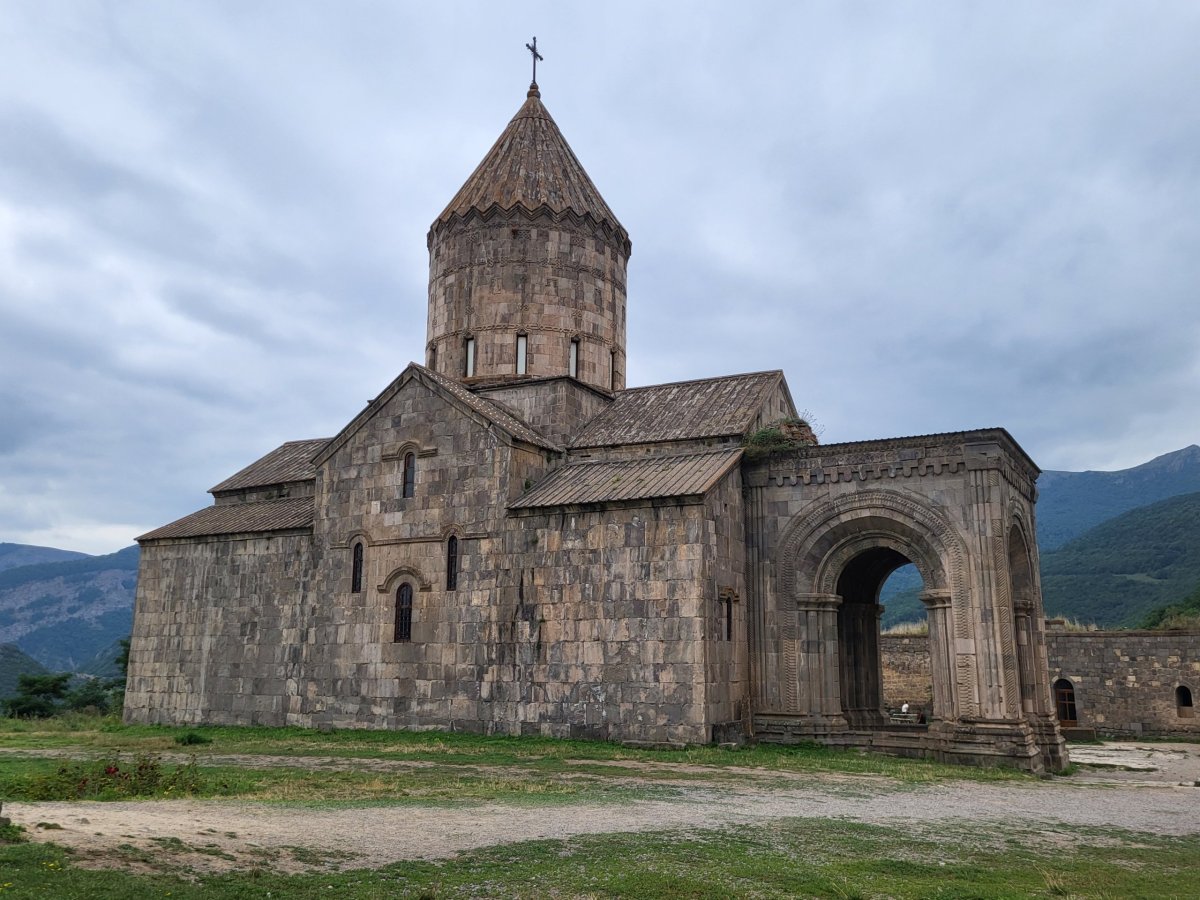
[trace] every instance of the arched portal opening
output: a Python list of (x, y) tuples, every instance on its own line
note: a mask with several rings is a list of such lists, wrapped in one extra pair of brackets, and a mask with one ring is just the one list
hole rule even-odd
[(1060, 678), (1054, 682), (1053, 691), (1055, 699), (1057, 716), (1061, 726), (1073, 727), (1078, 724), (1077, 706), (1074, 688), (1072, 682), (1064, 678)]
[(910, 629), (910, 640), (883, 635), (881, 624), (886, 607), (881, 602), (884, 585), (900, 570), (910, 570), (915, 574), (916, 590), (911, 592), (923, 619), (923, 610), (919, 598), (923, 584), (920, 573), (904, 553), (892, 546), (878, 546), (867, 549), (850, 559), (838, 577), (836, 591), (841, 600), (838, 608), (839, 670), (842, 710), (852, 728), (923, 724), (931, 711), (932, 692), (928, 645), (917, 632), (919, 628)]
[[(1039, 712), (1037, 698), (1037, 685), (1040, 680), (1036, 649), (1036, 632), (1034, 618), (1037, 614), (1036, 593), (1032, 557), (1028, 543), (1021, 528), (1015, 522), (1010, 528), (1007, 541), (1009, 582), (1010, 586), (1016, 659), (1016, 668), (1018, 675), (1021, 711), (1026, 715)], [(1008, 614), (1009, 610), (1002, 610), (1000, 614)]]

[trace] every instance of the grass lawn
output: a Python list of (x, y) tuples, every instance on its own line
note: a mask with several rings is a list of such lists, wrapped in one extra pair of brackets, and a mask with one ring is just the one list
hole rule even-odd
[[(0, 845), (0, 897), (118, 898), (405, 897), (616, 897), (639, 898), (798, 897), (1001, 898), (1048, 897), (1196, 897), (1200, 839), (1157, 837), (1112, 830), (1103, 835), (989, 830), (986, 835), (940, 831), (936, 834), (810, 818), (718, 831), (626, 833), (518, 843), (465, 853), (449, 861), (408, 862), (374, 870), (353, 869), (297, 875), (273, 874), (270, 854), (264, 854), (263, 868), (236, 874), (196, 876), (184, 870), (141, 874), (80, 868), (59, 848), (42, 844)], [(130, 849), (130, 862), (146, 864), (146, 854)]]
[[(208, 838), (153, 837), (141, 846), (114, 843), (107, 851), (69, 850), (51, 843), (25, 843), (16, 828), (0, 829), (0, 900), (18, 897), (90, 898), (525, 897), (691, 898), (696, 897), (1200, 897), (1200, 837), (1159, 837), (1115, 829), (940, 825), (889, 827), (808, 817), (710, 830), (622, 832), (519, 842), (463, 852), (447, 860), (417, 860), (364, 870), (361, 859), (325, 849), (253, 847), (249, 868), (217, 875), (200, 864), (205, 856), (234, 860)], [(78, 716), (42, 721), (0, 720), (0, 762), (0, 800), (163, 798), (179, 796), (229, 798), (297, 807), (350, 807), (367, 820), (378, 805), (564, 804), (670, 799), (694, 778), (715, 785), (752, 782), (757, 791), (804, 774), (839, 775), (836, 790), (904, 793), (933, 782), (1005, 782), (1033, 787), (1036, 779), (1010, 770), (959, 767), (805, 745), (722, 750), (711, 747), (659, 751), (582, 741), (374, 731), (323, 732), (285, 728), (173, 728), (123, 725), (113, 720)], [(305, 875), (281, 872), (284, 864), (311, 868)]]

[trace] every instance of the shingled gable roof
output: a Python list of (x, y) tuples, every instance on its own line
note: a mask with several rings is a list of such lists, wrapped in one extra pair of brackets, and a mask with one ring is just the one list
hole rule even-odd
[(782, 370), (769, 371), (627, 389), (617, 393), (613, 402), (587, 424), (571, 443), (571, 448), (580, 448), (745, 435), (774, 389), (781, 387), (787, 393)]
[(312, 460), (314, 455), (329, 442), (327, 438), (287, 442), (208, 490), (212, 494), (255, 487), (263, 487), (315, 479), (315, 470)]
[(742, 452), (741, 447), (700, 453), (621, 460), (571, 463), (554, 471), (543, 481), (510, 505), (510, 509), (521, 509), (674, 497), (701, 496), (711, 489), (736, 463)]
[(310, 528), (314, 519), (314, 498), (304, 497), (261, 502), (217, 504), (205, 508), (136, 538), (138, 542), (157, 540), (214, 536), (233, 534), (273, 532)]
[(430, 229), (458, 217), (467, 217), (472, 211), (485, 215), (497, 208), (506, 212), (518, 206), (530, 215), (546, 209), (555, 216), (570, 212), (612, 229), (627, 243), (628, 234), (605, 202), (540, 99), (540, 92), (535, 87), (530, 90), (524, 103), (497, 140)]
[(516, 440), (561, 453), (563, 448), (547, 438), (496, 403), (475, 395), (460, 383), (434, 372), (412, 361), (405, 370), (374, 399), (312, 459), (314, 466), (320, 466), (407, 384), (415, 378), (465, 411), (476, 415)]

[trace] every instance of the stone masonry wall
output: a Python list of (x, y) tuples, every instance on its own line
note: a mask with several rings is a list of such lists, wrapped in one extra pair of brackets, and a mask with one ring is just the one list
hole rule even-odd
[[(318, 475), (318, 506), (314, 532), (318, 570), (300, 647), (303, 674), (287, 707), (290, 724), (346, 727), (425, 728), (666, 742), (707, 741), (704, 655), (706, 568), (717, 535), (706, 521), (704, 505), (667, 503), (507, 515), (507, 500), (548, 468), (542, 452), (509, 443), (492, 427), (463, 412), (417, 378), (408, 383), (323, 464)], [(413, 589), (412, 641), (395, 641), (396, 595), (406, 581)], [(364, 591), (350, 591), (351, 548), (358, 539), (366, 544)], [(411, 447), (418, 455), (414, 498), (402, 498), (402, 457)], [(447, 537), (458, 536), (460, 559), (457, 586), (447, 588)]]
[(881, 635), (880, 643), (883, 665), (883, 692), (885, 709), (897, 709), (907, 702), (913, 712), (923, 709), (929, 714), (932, 702), (932, 686), (928, 637), (924, 635), (905, 636)]
[(1068, 679), (1074, 688), (1078, 724), (1104, 734), (1125, 735), (1154, 734), (1200, 734), (1200, 720), (1177, 707), (1175, 689), (1182, 684), (1188, 688), (1195, 703), (1200, 692), (1200, 632), (1069, 632), (1048, 629), (1046, 635), (1051, 680)]
[(436, 349), (436, 371), (456, 378), (465, 374), (464, 339), (469, 335), (475, 339), (475, 376), (483, 378), (501, 376), (516, 377), (516, 337), (520, 332), (528, 336), (526, 374), (532, 376), (567, 375), (570, 340), (579, 339), (577, 378), (605, 390), (625, 388), (626, 282), (627, 250), (619, 236), (581, 222), (541, 215), (532, 221), (518, 210), (508, 214), (497, 214), (485, 221), (475, 215), (448, 224), (436, 223), (430, 234), (430, 262), (428, 332), (429, 349)]
[[(1175, 688), (1182, 684), (1190, 689), (1195, 704), (1200, 686), (1200, 632), (1069, 632), (1050, 629), (1045, 632), (1051, 682), (1066, 677), (1074, 688), (1078, 726), (1114, 735), (1165, 734), (1200, 734), (1200, 719), (1181, 714), (1175, 703)], [(906, 698), (911, 704), (923, 673), (928, 691), (928, 639), (924, 636), (883, 636), (882, 643), (886, 705), (895, 707)]]
[(524, 421), (555, 442), (565, 446), (584, 424), (598, 414), (611, 402), (611, 398), (603, 395), (568, 378), (564, 377), (477, 389), (476, 393), (510, 408)]
[(142, 546), (125, 706), (126, 722), (169, 724), (198, 723), (284, 725), (288, 679), (297, 661), (301, 626), (300, 613), (307, 596), (312, 563), (311, 537), (306, 533), (213, 540), (148, 543)]
[(705, 671), (707, 706), (706, 719), (716, 728), (713, 738), (719, 741), (730, 740), (747, 731), (750, 714), (750, 696), (745, 569), (745, 520), (742, 497), (740, 468), (735, 468), (706, 496), (704, 508), (707, 528), (705, 585), (701, 602), (708, 621), (705, 633)]

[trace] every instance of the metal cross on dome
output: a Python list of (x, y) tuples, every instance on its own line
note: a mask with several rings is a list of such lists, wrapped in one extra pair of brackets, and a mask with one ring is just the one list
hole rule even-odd
[(537, 48), (537, 38), (534, 36), (531, 44), (526, 42), (526, 48), (531, 52), (533, 71), (532, 84), (536, 86), (536, 66), (538, 61), (544, 61)]

